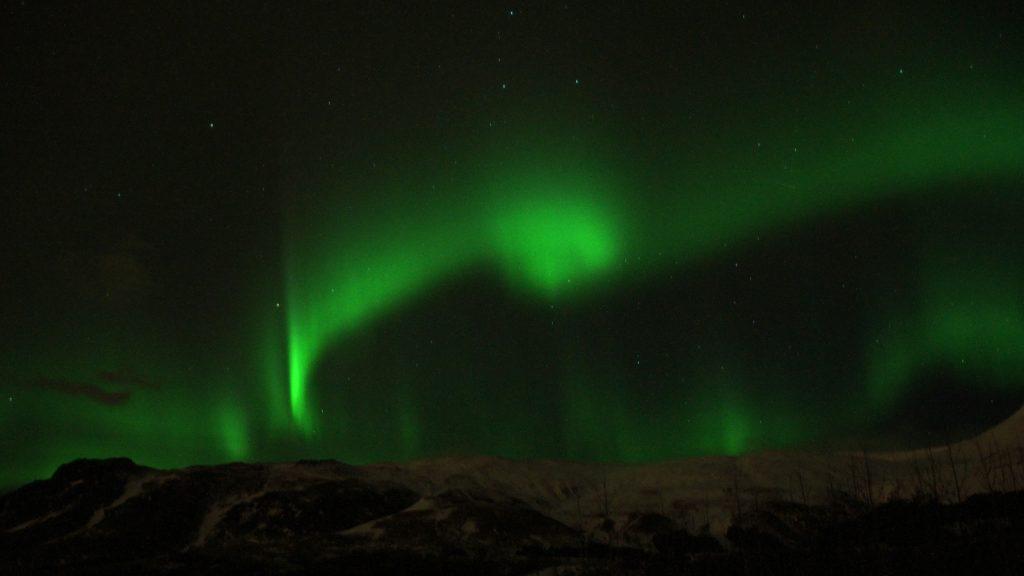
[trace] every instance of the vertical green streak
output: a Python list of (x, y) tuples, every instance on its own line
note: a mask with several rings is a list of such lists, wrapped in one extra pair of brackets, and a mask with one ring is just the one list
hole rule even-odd
[(246, 459), (250, 454), (249, 436), (245, 416), (235, 401), (229, 401), (224, 403), (220, 410), (219, 424), (225, 455), (230, 459), (236, 461)]

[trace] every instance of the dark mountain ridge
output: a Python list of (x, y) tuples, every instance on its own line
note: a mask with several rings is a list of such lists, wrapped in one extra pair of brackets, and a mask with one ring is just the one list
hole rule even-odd
[(696, 570), (708, 573), (816, 573), (837, 568), (841, 573), (927, 573), (978, 570), (1016, 574), (1024, 568), (1024, 457), (1016, 444), (1024, 412), (1018, 414), (975, 441), (905, 453), (759, 453), (736, 457), (713, 457), (643, 465), (619, 465), (461, 457), (356, 467), (330, 460), (272, 464), (240, 463), (161, 470), (138, 465), (126, 458), (72, 461), (58, 468), (51, 478), (33, 482), (0, 497), (0, 574), (254, 573), (449, 574), (660, 574)]

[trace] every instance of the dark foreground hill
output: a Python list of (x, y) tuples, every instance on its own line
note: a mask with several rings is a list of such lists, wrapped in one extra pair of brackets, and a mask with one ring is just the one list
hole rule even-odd
[[(266, 464), (238, 464), (159, 471), (122, 459), (74, 461), (59, 468), (50, 479), (34, 482), (0, 498), (0, 573), (79, 574), (740, 574), (822, 573), (845, 574), (1024, 574), (1024, 492), (1009, 488), (1024, 471), (1010, 459), (1010, 469), (952, 458), (945, 472), (933, 457), (931, 469), (915, 459), (919, 484), (866, 455), (844, 471), (834, 470), (822, 486), (813, 463), (764, 454), (739, 459), (717, 458), (647, 466), (607, 466), (552, 462), (518, 462), (489, 458), (442, 459), (398, 465), (351, 466), (331, 461)], [(792, 478), (792, 490), (781, 489), (760, 467)], [(991, 493), (970, 486), (983, 473), (994, 482)]]

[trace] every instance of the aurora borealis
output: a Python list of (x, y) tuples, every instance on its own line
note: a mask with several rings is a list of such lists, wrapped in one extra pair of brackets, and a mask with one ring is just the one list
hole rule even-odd
[(642, 9), (560, 5), (477, 7), (468, 12), (349, 6), (318, 13), (230, 10), (203, 14), (60, 15), (23, 6), (11, 21), (6, 52), (20, 56), (6, 92), (5, 181), (14, 194), (4, 262), (3, 400), (0, 487), (45, 475), (71, 457), (125, 455), (149, 465), (330, 457), (357, 463), (461, 453), (514, 457), (642, 461), (824, 443), (910, 446), (979, 431), (1018, 408), (1024, 395), (1024, 72), (1018, 15), (982, 6), (907, 7), (699, 6)]

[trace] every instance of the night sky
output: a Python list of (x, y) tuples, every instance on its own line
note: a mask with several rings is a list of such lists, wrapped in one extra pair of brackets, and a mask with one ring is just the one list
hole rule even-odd
[(902, 448), (966, 437), (1009, 416), (1024, 400), (1024, 10), (1015, 3), (673, 2), (662, 7), (607, 3), (307, 4), (164, 3), (163, 9), (26, 2), (5, 2), (0, 27), (0, 162), (4, 192), (0, 216), (0, 487), (47, 475), (67, 459), (123, 455), (159, 467), (230, 461), (334, 458), (355, 463), (460, 454), (634, 462), (813, 445)]

